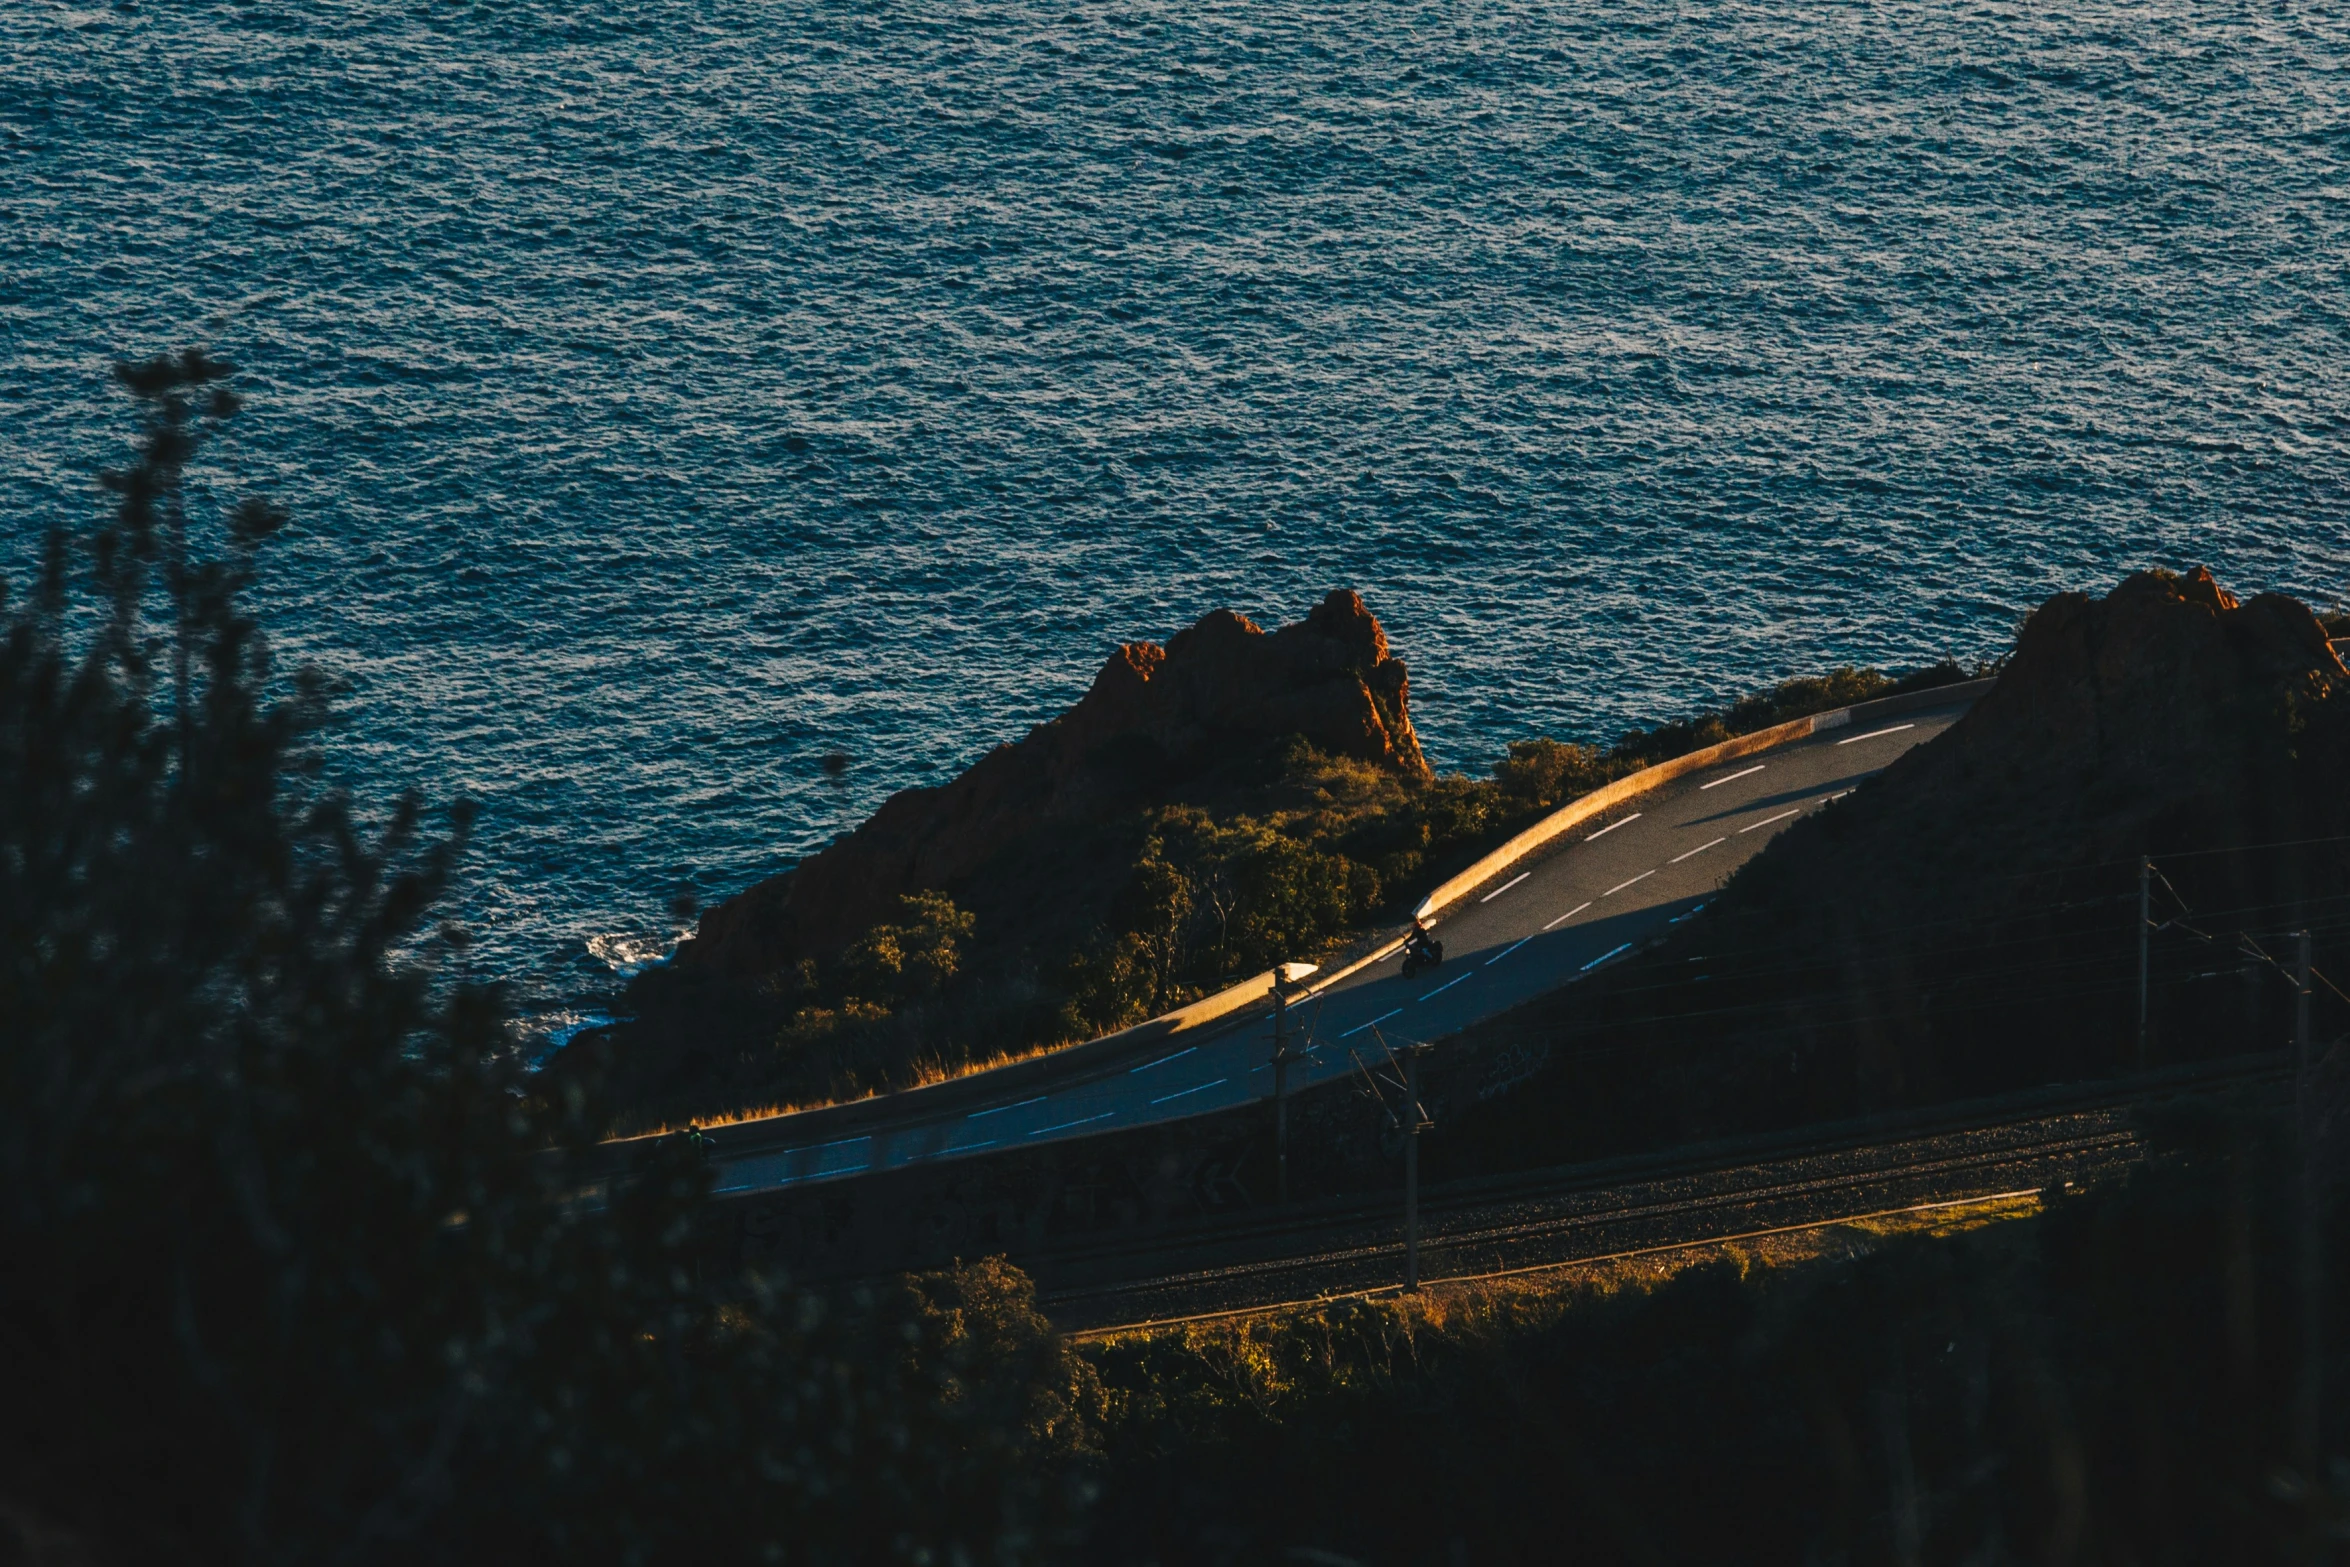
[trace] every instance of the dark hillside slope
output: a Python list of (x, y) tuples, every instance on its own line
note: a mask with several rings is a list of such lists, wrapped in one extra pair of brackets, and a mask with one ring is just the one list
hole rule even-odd
[(550, 1091), (601, 1076), (630, 1128), (903, 1087), (989, 1059), (1095, 1035), (1155, 1015), (1282, 959), (1324, 960), (1404, 913), (1427, 888), (1558, 803), (1647, 765), (1787, 718), (1966, 677), (1948, 662), (1901, 677), (1847, 667), (1785, 682), (1727, 708), (1628, 733), (1609, 749), (1536, 738), (1513, 743), (1487, 778), (1432, 774), (1413, 732), (1407, 671), (1359, 596), (1336, 590), (1295, 623), (1267, 632), (1228, 610), (1211, 613), (1166, 641), (1118, 646), (1080, 702), (940, 786), (904, 790), (823, 851), (709, 910), (672, 962), (639, 975), (623, 1004), (633, 1018), (575, 1041), (544, 1074)]
[[(2149, 1062), (2157, 1064), (2284, 1044), (2292, 995), (2261, 952), (2289, 958), (2289, 929), (2315, 928), (2319, 969), (2350, 979), (2350, 677), (2307, 607), (2275, 594), (2241, 604), (2203, 572), (2137, 574), (2103, 599), (2059, 594), (2031, 616), (1996, 687), (1946, 735), (1905, 755), (1847, 799), (1792, 827), (1671, 940), (1615, 970), (1468, 1032), (1466, 1046), (1537, 1045), (1549, 1065), (1521, 1091), (1467, 1111), (1430, 1144), (1441, 1173), (1580, 1156), (1631, 1145), (1851, 1114), (2120, 1071), (2137, 1060), (2137, 855), (2155, 858)], [(2345, 1011), (2326, 996), (2318, 1026), (2338, 1032)]]

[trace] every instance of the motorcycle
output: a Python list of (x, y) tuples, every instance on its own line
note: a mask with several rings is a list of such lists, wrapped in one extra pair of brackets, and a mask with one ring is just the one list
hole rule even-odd
[(1440, 966), (1443, 960), (1443, 944), (1431, 938), (1410, 943), (1406, 945), (1401, 972), (1408, 979), (1418, 973)]

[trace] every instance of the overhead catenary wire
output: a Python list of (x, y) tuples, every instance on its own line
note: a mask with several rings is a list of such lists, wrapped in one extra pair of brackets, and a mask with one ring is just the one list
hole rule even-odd
[[(1726, 1025), (1730, 1038), (1690, 1039), (1693, 1046), (1762, 1044), (1770, 1039), (1862, 1025), (1883, 1016), (1882, 1006), (1917, 994), (1915, 985), (1851, 985), (1845, 956), (1829, 955), (1795, 965), (1771, 961), (1780, 954), (1817, 952), (1817, 936), (1750, 945), (1688, 959), (1715, 964), (1703, 978), (1731, 987), (1763, 981), (1779, 993), (1712, 1007), (1641, 1008), (1640, 1000), (1663, 993), (1688, 994), (1687, 974), (1632, 968), (1609, 983), (1608, 997), (1633, 1008), (1590, 1019), (1552, 1020), (1522, 1028), (1583, 1061), (1655, 1048), (1651, 1039), (1599, 1043), (1602, 1036), (1622, 1031)], [(2118, 952), (2062, 952), (1964, 970), (1969, 986), (1991, 985), (1997, 993), (1968, 1000), (1937, 994), (1936, 1017), (1954, 1020), (2069, 1001), (2090, 1004), (2128, 992), (2134, 982), (2115, 974), (2100, 981), (2093, 971), (2118, 969)], [(2169, 876), (2153, 865), (2151, 872), (2179, 912), (2156, 927), (2206, 942), (2222, 941), (2199, 924), (2287, 917), (2318, 935), (2350, 931), (2350, 893), (2319, 894), (2246, 903), (2200, 913)], [(1937, 932), (1997, 921), (2014, 927), (2136, 900), (2132, 892), (2056, 899), (1872, 929), (1871, 947), (1921, 940)], [(2008, 929), (1974, 942), (1935, 945), (1934, 956), (1945, 961), (2027, 948), (2045, 940), (2044, 931)], [(2350, 841), (2344, 836), (2193, 850), (2200, 858)], [(2350, 994), (2313, 969), (2313, 978), (2348, 1006)], [(2104, 867), (2061, 867), (2025, 875), (2048, 876)], [(1792, 1007), (1804, 1015), (1780, 1021), (1771, 1017)], [(1394, 1053), (1383, 1032), (1378, 1036), (1392, 1066)], [(1831, 990), (1818, 986), (1822, 979), (1838, 980)], [(2281, 968), (2264, 950), (2259, 960)]]
[[(1601, 1019), (1549, 1022), (1524, 1029), (1587, 1058), (1654, 1046), (1644, 1043), (1594, 1049), (1586, 1042), (1595, 1034), (1648, 1027), (1730, 1023), (1741, 1042), (1862, 1024), (1882, 1015), (1873, 1005), (1915, 994), (1915, 986), (1853, 986), (1847, 979), (1830, 992), (1805, 994), (1806, 983), (1841, 974), (1845, 960), (1833, 957), (1795, 966), (1767, 961), (1777, 952), (1816, 950), (1817, 940), (1797, 939), (1736, 949), (1736, 960), (1710, 970), (1705, 979), (1732, 986), (1767, 978), (1780, 993), (1721, 1006), (1615, 1012)], [(2127, 989), (2120, 980), (2084, 984), (2085, 971), (2116, 967), (2115, 955), (2092, 952), (2054, 955), (1966, 970), (1969, 983), (2036, 981), (2028, 990), (2003, 982), (1995, 997), (1972, 1001), (1937, 996), (1937, 1016), (1959, 1018), (2068, 1000), (2089, 1001)], [(2252, 903), (2212, 911), (2204, 918), (2306, 914), (2314, 908), (2350, 903), (2350, 892)], [(2022, 905), (2002, 911), (2011, 922), (2027, 921), (2127, 902), (2133, 892)], [(2011, 930), (1982, 941), (1935, 947), (1935, 956), (1944, 959), (2012, 950), (2042, 939), (2037, 933)], [(1620, 1002), (1660, 993), (1687, 994), (1688, 976), (1656, 973), (1631, 983), (1617, 980), (1609, 995)], [(1876, 934), (1896, 940), (1984, 922), (1986, 911), (1877, 929)], [(2346, 834), (2341, 839), (2303, 840), (2197, 851), (2206, 855), (2298, 846), (2305, 842), (2350, 841)], [(2350, 909), (2338, 917), (2303, 922), (2316, 933), (2350, 931)], [(2218, 939), (2176, 917), (2161, 926), (2207, 942)], [(1804, 1017), (1768, 1025), (1762, 1019), (1792, 1006), (1804, 1009)], [(2161, 885), (2184, 913), (2193, 907), (2165, 874)], [(1383, 1030), (1376, 1032), (1392, 1071), (1395, 1051)], [(2350, 996), (2326, 979), (2327, 990), (2349, 1004)], [(1355, 1058), (1369, 1087), (1373, 1075)], [(1822, 1001), (1843, 1003), (1823, 1013)]]
[[(1750, 965), (1725, 969), (1719, 977), (1736, 979), (1763, 972), (1791, 975), (1804, 970), (1766, 961), (1779, 951), (1817, 951), (1817, 941), (1799, 940), (1738, 947), (1723, 955)], [(2300, 913), (2319, 903), (2350, 903), (2350, 892), (2311, 899), (2294, 899), (2214, 911), (2217, 916)], [(1973, 944), (1936, 946), (1935, 953), (1944, 958), (1994, 950), (2039, 939), (2035, 934), (2013, 931)], [(1923, 922), (1910, 926), (1872, 927), (1873, 946), (1895, 945), (1899, 937), (1917, 935), (1953, 924), (1981, 924), (1982, 916), (1962, 920)], [(2014, 912), (2017, 918), (2036, 912), (2051, 912), (2124, 901), (2134, 893), (2101, 900), (2080, 900), (2057, 905), (2036, 906)], [(2314, 931), (2350, 928), (2350, 919), (2307, 922)], [(1680, 979), (1652, 982), (1636, 988), (1679, 988)], [(1817, 969), (1841, 964), (1842, 958), (1825, 957), (1805, 969)], [(2162, 928), (2194, 929), (2175, 921), (2165, 921)], [(1624, 993), (1624, 983), (1618, 980), (1618, 993)]]
[[(1674, 1009), (1525, 1025), (1522, 1030), (1585, 1056), (1654, 1049), (1652, 1040), (1631, 1041), (1594, 1049), (1580, 1042), (1595, 1036), (1649, 1027), (1730, 1023), (1741, 1016), (1759, 1017), (1797, 1007), (1806, 1015), (1774, 1026), (1737, 1025), (1741, 1040), (1862, 1024), (1882, 1015), (1867, 1004), (1911, 995), (1910, 987), (1841, 985), (1826, 994), (1781, 994), (1715, 1007)], [(2133, 982), (2119, 975), (2090, 985), (2066, 976), (2085, 969), (2121, 967), (2113, 956), (2092, 953), (1968, 971), (1969, 983), (2037, 977), (2049, 983), (2028, 990), (2002, 984), (1995, 994), (1972, 1000), (1940, 1000), (1936, 1013), (1943, 1017), (1962, 1017), (2125, 994)], [(1687, 981), (1677, 978), (1640, 988), (1630, 994), (1685, 990)], [(1843, 1002), (1830, 1013), (1819, 1009), (1822, 1002)], [(2341, 921), (2329, 928), (2350, 931), (2350, 921)]]
[(2340, 834), (2254, 844), (2215, 846), (2198, 849), (2167, 850), (2154, 856), (2159, 860), (2171, 860), (2206, 857), (2216, 855), (2260, 852), (2278, 849), (2305, 847), (2331, 843), (2350, 843), (2350, 834)]
[(2150, 860), (2149, 867), (2151, 873), (2180, 905), (2182, 912), (2191, 912), (2186, 900), (2162, 870), (2160, 862)]

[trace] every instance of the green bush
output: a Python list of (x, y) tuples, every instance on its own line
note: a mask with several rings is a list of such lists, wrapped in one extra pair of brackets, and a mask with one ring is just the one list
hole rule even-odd
[(876, 925), (848, 947), (842, 958), (841, 988), (845, 993), (872, 1004), (887, 1006), (938, 993), (958, 972), (962, 945), (970, 939), (976, 921), (942, 894), (926, 892), (899, 897), (903, 923)]
[(1539, 738), (1508, 743), (1506, 757), (1494, 767), (1495, 782), (1503, 794), (1531, 806), (1550, 806), (1579, 797), (1609, 781), (1605, 754), (1595, 748)]

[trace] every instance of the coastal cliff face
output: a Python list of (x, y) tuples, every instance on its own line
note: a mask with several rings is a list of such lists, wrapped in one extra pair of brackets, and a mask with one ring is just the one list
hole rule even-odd
[(956, 891), (1042, 829), (1089, 827), (1194, 778), (1295, 736), (1321, 753), (1420, 781), (1430, 776), (1409, 716), (1409, 677), (1374, 616), (1352, 591), (1333, 591), (1301, 621), (1269, 632), (1231, 611), (1215, 610), (1165, 643), (1124, 643), (1110, 656), (1079, 703), (1017, 742), (1004, 744), (944, 786), (901, 790), (856, 830), (797, 866), (710, 910), (675, 959), (677, 968), (751, 982), (804, 958), (828, 958), (897, 910), (901, 896), (932, 889)]

